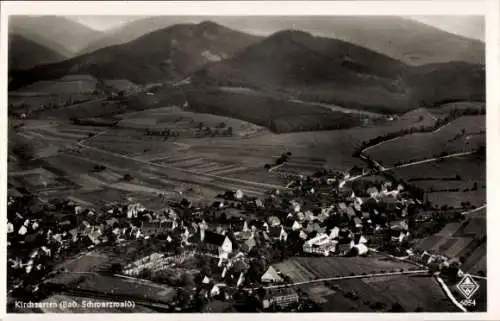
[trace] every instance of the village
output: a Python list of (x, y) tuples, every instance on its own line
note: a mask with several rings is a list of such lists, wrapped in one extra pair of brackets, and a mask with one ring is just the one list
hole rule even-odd
[(315, 311), (315, 302), (295, 288), (290, 277), (276, 268), (275, 264), (294, 256), (309, 257), (334, 257), (353, 256), (368, 257), (380, 252), (412, 263), (434, 273), (456, 276), (462, 274), (460, 262), (426, 252), (420, 252), (411, 248), (411, 235), (415, 218), (424, 205), (409, 192), (404, 184), (385, 180), (354, 181), (353, 177), (366, 174), (366, 170), (355, 168), (349, 172), (339, 173), (323, 170), (313, 175), (295, 177), (285, 189), (272, 191), (263, 199), (246, 196), (241, 190), (224, 192), (210, 205), (197, 206), (186, 199), (179, 200), (160, 211), (153, 211), (138, 203), (99, 209), (85, 208), (72, 202), (61, 201), (33, 207), (26, 199), (8, 198), (8, 244), (9, 292), (13, 295), (35, 295), (40, 288), (40, 280), (66, 271), (53, 270), (56, 261), (63, 261), (83, 252), (106, 246), (125, 247), (141, 246), (135, 257), (122, 257), (122, 262), (113, 264), (106, 273), (166, 284), (182, 290), (181, 298), (177, 295), (170, 301), (173, 311), (199, 309), (208, 302), (217, 302), (226, 309), (239, 304), (247, 309), (252, 306), (257, 311)]

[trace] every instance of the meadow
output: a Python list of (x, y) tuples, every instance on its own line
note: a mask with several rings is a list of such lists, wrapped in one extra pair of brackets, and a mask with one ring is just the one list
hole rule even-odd
[(439, 161), (420, 164), (408, 167), (394, 168), (388, 172), (397, 179), (401, 179), (416, 187), (423, 189), (426, 194), (427, 199), (433, 204), (439, 207), (446, 205), (458, 208), (462, 207), (462, 202), (470, 202), (472, 206), (478, 207), (482, 205), (486, 202), (486, 163), (484, 157), (477, 155), (469, 155), (460, 157), (444, 159)]
[(445, 125), (430, 133), (415, 133), (384, 142), (365, 151), (371, 159), (376, 160), (385, 166), (398, 165), (408, 162), (438, 157), (445, 154), (449, 154), (474, 151), (480, 147), (485, 145), (485, 116), (463, 116)]

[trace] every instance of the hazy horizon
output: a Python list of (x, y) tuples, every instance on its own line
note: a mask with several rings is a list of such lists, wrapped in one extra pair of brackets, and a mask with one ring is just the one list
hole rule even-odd
[[(483, 16), (474, 16), (476, 15), (464, 16), (441, 15), (439, 16), (398, 16), (400, 17), (423, 23), (447, 32), (479, 40), (484, 41), (485, 37), (485, 20)], [(114, 29), (136, 20), (152, 17), (154, 16), (107, 16), (86, 15), (82, 16), (65, 16), (70, 19), (93, 29), (106, 32)], [(241, 31), (252, 32), (256, 34), (267, 35), (277, 30), (266, 30), (264, 26), (259, 26), (259, 29), (251, 30), (246, 29)], [(206, 17), (195, 16), (191, 17), (186, 17), (186, 22), (196, 22), (201, 18), (218, 22), (216, 17)], [(293, 28), (292, 24), (289, 28)]]

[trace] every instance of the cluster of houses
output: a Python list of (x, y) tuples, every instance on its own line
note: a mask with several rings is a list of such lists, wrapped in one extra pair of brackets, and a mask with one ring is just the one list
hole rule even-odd
[[(98, 214), (94, 209), (86, 209), (70, 202), (63, 207), (73, 219), (64, 218), (49, 226), (41, 219), (28, 219), (17, 213), (9, 216), (7, 227), (9, 235), (9, 247), (13, 248), (18, 245), (31, 244), (32, 253), (9, 257), (10, 268), (15, 269), (23, 268), (27, 274), (38, 267), (37, 258), (57, 254), (63, 250), (78, 247), (92, 248), (101, 244), (116, 244), (129, 240), (150, 239), (179, 248), (202, 253), (217, 260), (221, 280), (231, 279), (236, 287), (246, 284), (246, 274), (251, 264), (250, 253), (257, 248), (266, 248), (274, 243), (282, 246), (295, 245), (293, 255), (367, 255), (370, 250), (370, 236), (380, 230), (390, 230), (391, 242), (400, 243), (409, 237), (408, 224), (405, 220), (409, 200), (402, 196), (404, 188), (400, 184), (394, 188), (389, 181), (379, 186), (370, 186), (360, 193), (352, 189), (346, 183), (350, 176), (346, 174), (339, 178), (325, 180), (299, 177), (287, 191), (276, 191), (263, 200), (247, 197), (239, 190), (225, 195), (226, 199), (217, 202), (206, 208), (195, 208), (188, 202), (153, 212), (140, 204), (111, 207)], [(126, 267), (125, 272), (135, 276), (143, 269), (156, 269), (169, 267), (169, 257), (159, 253), (145, 253), (146, 257)], [(287, 290), (281, 290), (276, 292), (270, 291), (263, 306), (269, 306), (273, 304), (284, 305), (296, 301), (296, 295)], [(208, 288), (206, 296), (219, 296), (222, 286), (217, 280), (204, 276), (202, 283)], [(269, 266), (259, 282), (283, 283), (283, 277)], [(246, 214), (239, 216), (226, 216), (223, 220), (212, 213), (228, 213), (235, 203)], [(394, 218), (398, 218), (398, 224), (392, 224)]]

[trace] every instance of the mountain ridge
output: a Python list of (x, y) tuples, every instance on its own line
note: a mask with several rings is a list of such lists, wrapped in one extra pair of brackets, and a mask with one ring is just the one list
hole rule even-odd
[(68, 58), (72, 57), (88, 43), (102, 36), (102, 32), (95, 30), (77, 22), (62, 16), (9, 16), (9, 33), (21, 35), (46, 47), (62, 54)]
[[(294, 27), (311, 33), (315, 35), (347, 41), (367, 48), (413, 65), (419, 65), (438, 62), (461, 61), (484, 64), (484, 43), (479, 40), (451, 33), (424, 23), (402, 17), (390, 16), (315, 16), (314, 20), (301, 17), (238, 17), (226, 16), (228, 17), (204, 17), (212, 20), (227, 27), (251, 34), (256, 34), (268, 36), (280, 30), (285, 30)], [(168, 26), (182, 22), (188, 19), (201, 21), (202, 17), (158, 16), (136, 20), (115, 29), (89, 46), (84, 52), (89, 52), (99, 47), (128, 42), (161, 26)]]
[(260, 41), (260, 37), (250, 35), (229, 29), (220, 25), (203, 22), (198, 24), (180, 24), (158, 30), (142, 36), (128, 43), (107, 47), (54, 64), (39, 66), (25, 72), (13, 72), (14, 79), (11, 88), (15, 89), (38, 80), (56, 79), (70, 73), (87, 73), (101, 79), (127, 79), (135, 83), (142, 84), (150, 82), (179, 80), (189, 74), (200, 68), (206, 63), (227, 58), (247, 46)]
[(67, 58), (58, 52), (51, 49), (23, 36), (15, 34), (9, 34), (8, 57), (8, 66), (9, 70), (14, 69), (28, 69), (37, 65), (58, 62)]

